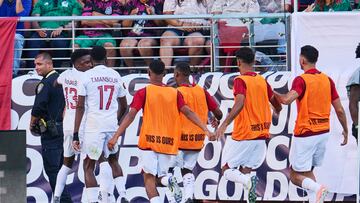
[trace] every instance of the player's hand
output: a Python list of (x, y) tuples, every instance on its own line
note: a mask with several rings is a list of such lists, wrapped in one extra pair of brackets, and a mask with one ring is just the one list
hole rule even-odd
[(216, 133), (216, 138), (218, 139), (222, 136), (224, 135), (226, 128), (226, 126), (224, 125), (220, 125), (220, 127), (216, 130), (215, 135)]
[(210, 141), (215, 141), (216, 139), (216, 137), (214, 133), (209, 131), (210, 130), (206, 130), (205, 133), (209, 140)]
[(114, 135), (109, 141), (107, 144), (107, 145), (110, 150), (114, 150), (113, 149), (117, 142), (117, 139)]
[(211, 125), (213, 128), (217, 128), (219, 126), (220, 122), (221, 121), (219, 121), (214, 117), (213, 116), (210, 120)]
[(343, 146), (347, 144), (348, 140), (348, 132), (347, 131), (343, 131), (342, 134), (344, 138), (343, 143), (342, 141), (341, 146)]
[(73, 141), (73, 147), (75, 151), (80, 152), (80, 142), (78, 141)]

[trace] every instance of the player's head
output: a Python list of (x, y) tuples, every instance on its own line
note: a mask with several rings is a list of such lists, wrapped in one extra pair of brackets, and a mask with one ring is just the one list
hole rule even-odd
[(355, 52), (356, 54), (356, 58), (360, 58), (360, 42), (357, 47)]
[(176, 64), (174, 72), (174, 76), (175, 82), (176, 82), (178, 86), (185, 82), (187, 80), (188, 80), (191, 73), (191, 69), (189, 63), (183, 62), (181, 62)]
[(106, 55), (106, 49), (104, 47), (100, 46), (95, 46), (91, 49), (90, 53), (91, 57), (91, 59), (94, 65), (98, 65), (102, 64), (105, 65), (106, 63), (107, 58)]
[(314, 67), (318, 59), (319, 54), (318, 50), (314, 47), (310, 45), (306, 45), (302, 47), (301, 46), (300, 58), (299, 62), (302, 69), (304, 69), (304, 67)]
[(71, 61), (74, 67), (79, 71), (80, 71), (84, 72), (92, 67), (91, 58), (89, 50), (83, 49), (76, 49), (71, 55)]
[(252, 49), (248, 47), (241, 47), (236, 53), (237, 64), (240, 69), (244, 67), (252, 67), (255, 63), (255, 55)]
[(35, 65), (35, 69), (38, 74), (38, 75), (42, 76), (46, 76), (52, 69), (53, 71), (53, 63), (51, 55), (47, 52), (40, 52), (35, 58), (35, 62), (34, 60)]
[(159, 76), (163, 77), (165, 69), (165, 64), (160, 60), (154, 60), (150, 63), (148, 72), (150, 77), (150, 78), (155, 76)]

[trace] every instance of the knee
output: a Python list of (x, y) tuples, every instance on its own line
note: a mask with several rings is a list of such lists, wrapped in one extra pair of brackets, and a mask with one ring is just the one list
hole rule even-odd
[(188, 39), (188, 42), (186, 44), (189, 46), (201, 46), (205, 44), (205, 39), (203, 38), (194, 38), (192, 39)]
[(173, 46), (175, 44), (175, 40), (173, 39), (165, 38), (161, 38), (160, 41), (161, 46)]
[(153, 44), (151, 40), (141, 40), (138, 45), (139, 48), (147, 47), (146, 48), (154, 46), (153, 45)]
[(120, 43), (120, 47), (133, 47), (134, 46), (132, 42), (131, 44), (130, 41), (124, 40)]

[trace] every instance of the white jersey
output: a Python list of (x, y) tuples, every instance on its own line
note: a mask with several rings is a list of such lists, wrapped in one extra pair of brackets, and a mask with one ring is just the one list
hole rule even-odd
[(85, 72), (81, 80), (81, 84), (79, 90), (79, 96), (85, 96), (85, 100), (87, 107), (86, 119), (85, 126), (85, 132), (112, 132), (117, 130), (117, 117), (118, 105), (117, 98), (126, 96), (126, 92), (124, 88), (122, 79), (118, 72), (114, 70), (103, 65), (99, 65)]
[[(78, 94), (79, 90), (78, 90), (80, 82), (80, 79), (84, 73), (79, 71), (74, 68), (72, 68), (72, 69), (64, 71), (63, 73), (58, 76), (57, 82), (62, 85), (65, 101), (65, 113), (63, 121), (63, 130), (69, 131), (73, 131), (74, 127), (75, 115), (78, 98)], [(83, 121), (80, 128), (81, 129), (82, 129), (83, 123)], [(85, 118), (82, 119), (85, 120)]]

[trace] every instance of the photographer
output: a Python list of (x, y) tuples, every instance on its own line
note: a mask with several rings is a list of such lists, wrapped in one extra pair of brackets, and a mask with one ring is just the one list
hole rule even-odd
[[(37, 134), (41, 136), (41, 140), (43, 164), (46, 173), (49, 178), (50, 185), (53, 192), (56, 184), (56, 178), (59, 170), (63, 162), (63, 135), (62, 124), (64, 105), (64, 95), (61, 87), (54, 87), (54, 81), (58, 78), (59, 74), (53, 69), (53, 65), (52, 58), (49, 53), (39, 53), (35, 58), (35, 69), (38, 74), (43, 77), (38, 86), (37, 84), (35, 101), (32, 110), (31, 115), (30, 130), (33, 134)], [(65, 187), (61, 197), (61, 202), (72, 202), (70, 197)]]

